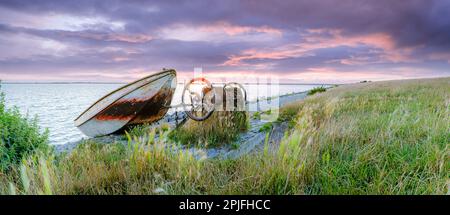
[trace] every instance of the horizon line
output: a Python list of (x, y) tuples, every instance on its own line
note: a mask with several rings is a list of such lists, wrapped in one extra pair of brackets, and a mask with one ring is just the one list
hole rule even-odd
[[(7, 81), (3, 82), (0, 82), (2, 84), (126, 84), (130, 82), (95, 82), (85, 81), (87, 82), (81, 81), (53, 81), (33, 82), (12, 82)], [(277, 83), (280, 85), (335, 85), (338, 83), (297, 83), (288, 82), (284, 83)], [(259, 83), (253, 83), (250, 82), (246, 83), (240, 83), (246, 85), (257, 84), (261, 84)], [(225, 82), (213, 82), (213, 84), (225, 84)], [(271, 83), (264, 83), (264, 85), (271, 85)], [(186, 83), (180, 82), (176, 83), (179, 84), (184, 84)], [(355, 82), (353, 83), (357, 83), (359, 82)]]
[[(450, 74), (449, 76), (426, 77), (421, 77), (401, 78), (397, 79), (375, 80), (362, 80), (353, 82), (343, 83), (303, 83), (299, 82), (295, 83), (292, 82), (278, 83), (280, 85), (340, 85), (351, 84), (371, 82), (393, 81), (400, 80), (414, 80), (429, 79), (450, 78)], [(109, 82), (87, 81), (33, 81), (2, 81), (0, 78), (0, 85), (3, 84), (126, 84), (131, 82), (113, 82), (115, 81)], [(215, 84), (225, 84), (225, 82), (212, 82)], [(243, 84), (260, 84), (258, 83), (246, 82), (248, 83), (240, 83)], [(186, 82), (179, 82), (176, 84), (183, 84)], [(266, 85), (271, 85), (271, 83), (263, 83)]]

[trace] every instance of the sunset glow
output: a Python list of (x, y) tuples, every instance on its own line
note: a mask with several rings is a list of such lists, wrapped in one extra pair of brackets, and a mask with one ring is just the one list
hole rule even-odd
[(346, 83), (364, 80), (378, 80), (450, 76), (450, 18), (447, 14), (450, 9), (450, 1), (414, 1), (410, 4), (393, 3), (389, 1), (373, 1), (363, 2), (351, 0), (339, 1), (339, 5), (330, 1), (288, 1), (278, 2), (276, 11), (272, 1), (223, 1), (219, 10), (213, 2), (191, 1), (180, 3), (170, 3), (163, 1), (132, 3), (125, 1), (95, 1), (60, 2), (44, 1), (0, 1), (0, 79), (7, 82), (77, 81), (124, 82), (167, 68), (173, 68), (180, 72), (180, 77), (189, 77), (195, 68), (203, 68), (204, 74), (211, 78), (270, 74), (277, 77), (283, 82), (315, 83), (320, 82)]

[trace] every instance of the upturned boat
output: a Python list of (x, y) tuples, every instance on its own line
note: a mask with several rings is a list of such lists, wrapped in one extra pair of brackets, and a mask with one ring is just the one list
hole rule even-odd
[(117, 132), (133, 125), (145, 123), (152, 123), (157, 121), (164, 117), (170, 106), (177, 83), (176, 78), (176, 71), (172, 69), (168, 70), (163, 69), (163, 71), (153, 74), (119, 88), (106, 95), (97, 101), (83, 112), (80, 116), (75, 119), (75, 126), (79, 128), (85, 135), (92, 137), (101, 136)]

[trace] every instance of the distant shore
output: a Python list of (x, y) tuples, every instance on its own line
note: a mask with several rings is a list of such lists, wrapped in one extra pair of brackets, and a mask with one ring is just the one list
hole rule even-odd
[[(0, 82), (3, 84), (127, 84), (127, 82)], [(341, 85), (343, 84), (331, 83), (277, 83), (273, 85)], [(242, 83), (240, 84), (247, 85), (271, 85), (271, 83), (262, 83), (264, 84), (258, 83)], [(226, 83), (217, 82), (213, 84), (224, 84)], [(185, 82), (179, 82), (176, 84), (185, 84)]]

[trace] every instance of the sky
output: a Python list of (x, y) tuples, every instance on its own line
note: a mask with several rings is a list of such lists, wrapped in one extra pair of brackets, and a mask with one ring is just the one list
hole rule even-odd
[(412, 78), (425, 78), (450, 76), (450, 0), (400, 0), (396, 1), (380, 0), (327, 0), (305, 1), (301, 0), (207, 1), (116, 1), (112, 0), (96, 1), (1, 0), (0, 5), (0, 80), (18, 82), (67, 81), (125, 82), (168, 68), (176, 69), (180, 77), (188, 78), (196, 68), (202, 68), (204, 76), (212, 78), (224, 78), (275, 77), (285, 83), (350, 83), (366, 80), (370, 81)]

